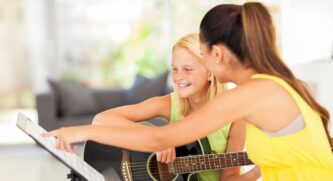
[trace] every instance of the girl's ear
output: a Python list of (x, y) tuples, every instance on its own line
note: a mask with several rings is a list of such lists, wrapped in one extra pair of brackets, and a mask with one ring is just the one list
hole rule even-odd
[(212, 81), (214, 77), (212, 73), (209, 72), (208, 75), (208, 81)]

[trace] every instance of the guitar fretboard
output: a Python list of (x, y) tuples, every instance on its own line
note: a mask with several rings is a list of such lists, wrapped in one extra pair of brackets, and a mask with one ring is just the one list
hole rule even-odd
[(176, 174), (180, 174), (196, 172), (204, 171), (221, 169), (226, 168), (249, 165), (250, 165), (254, 163), (248, 158), (248, 156), (246, 152), (232, 152), (234, 153), (214, 154), (200, 155), (184, 157), (177, 157), (175, 161), (171, 164), (169, 164), (169, 171)]

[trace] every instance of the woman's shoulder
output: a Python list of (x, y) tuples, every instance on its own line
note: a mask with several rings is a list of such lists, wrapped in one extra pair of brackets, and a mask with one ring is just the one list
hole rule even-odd
[(275, 77), (271, 77), (273, 78), (253, 78), (243, 83), (238, 85), (235, 90), (238, 92), (245, 92), (257, 94), (260, 93), (270, 93), (270, 91), (279, 90), (280, 90), (284, 87), (280, 85), (282, 82), (285, 83), (282, 79), (275, 79)]

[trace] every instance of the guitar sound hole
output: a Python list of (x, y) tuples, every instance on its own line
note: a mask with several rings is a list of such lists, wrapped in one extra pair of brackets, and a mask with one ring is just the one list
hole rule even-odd
[(149, 163), (149, 170), (153, 177), (158, 180), (161, 180), (159, 174), (158, 163), (155, 156), (154, 156), (150, 162)]
[(156, 156), (154, 155), (148, 160), (149, 164), (148, 169), (149, 167), (149, 172), (154, 179), (161, 181), (168, 181), (172, 180), (177, 176), (172, 173), (169, 173), (168, 165), (157, 161)]

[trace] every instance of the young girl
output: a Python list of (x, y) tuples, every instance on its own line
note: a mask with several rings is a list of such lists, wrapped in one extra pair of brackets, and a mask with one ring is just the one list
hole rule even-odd
[[(202, 64), (202, 58), (199, 47), (199, 35), (196, 33), (182, 37), (173, 47), (172, 54), (172, 78), (175, 91), (169, 95), (159, 97), (155, 97), (134, 105), (129, 105), (111, 109), (96, 115), (93, 121), (93, 125), (106, 125), (119, 127), (127, 125), (117, 120), (126, 120), (134, 122), (144, 121), (156, 117), (163, 117), (171, 123), (177, 122), (201, 107), (214, 97), (219, 92), (221, 92), (222, 87), (212, 75), (207, 70)], [(231, 125), (229, 124), (211, 134), (207, 137), (212, 152), (217, 153), (242, 151), (244, 146), (245, 138), (245, 124), (242, 122), (238, 122)], [(222, 175), (219, 171), (202, 172), (198, 174), (199, 180), (206, 181), (217, 181), (220, 177), (226, 179), (230, 177), (251, 180), (256, 180), (260, 175), (254, 171), (239, 176), (240, 168), (233, 168), (225, 170)], [(176, 156), (174, 147), (166, 149), (156, 152), (157, 160), (162, 162), (169, 163), (175, 160)], [(71, 149), (66, 150), (71, 152)]]
[[(270, 15), (265, 7), (259, 3), (246, 3), (242, 5), (219, 5), (210, 10), (203, 19), (200, 26), (200, 44), (206, 68), (221, 82), (233, 82), (237, 84), (236, 88), (222, 92), (206, 104), (177, 123), (157, 128), (137, 125), (124, 121), (129, 126), (120, 128), (115, 126), (106, 127), (96, 126), (73, 127), (52, 131), (49, 135), (59, 137), (59, 145), (65, 145), (86, 140), (93, 140), (101, 143), (119, 146), (138, 150), (155, 151), (187, 143), (210, 134), (227, 124), (241, 119), (247, 121), (247, 150), (251, 160), (260, 166), (263, 180), (288, 180), (317, 181), (329, 180), (333, 179), (333, 158), (329, 143), (327, 127), (329, 116), (328, 111), (317, 103), (303, 84), (297, 79), (283, 62), (277, 53), (274, 29)], [(125, 137), (126, 141), (118, 141), (117, 137)], [(176, 134), (186, 129), (181, 136)]]

